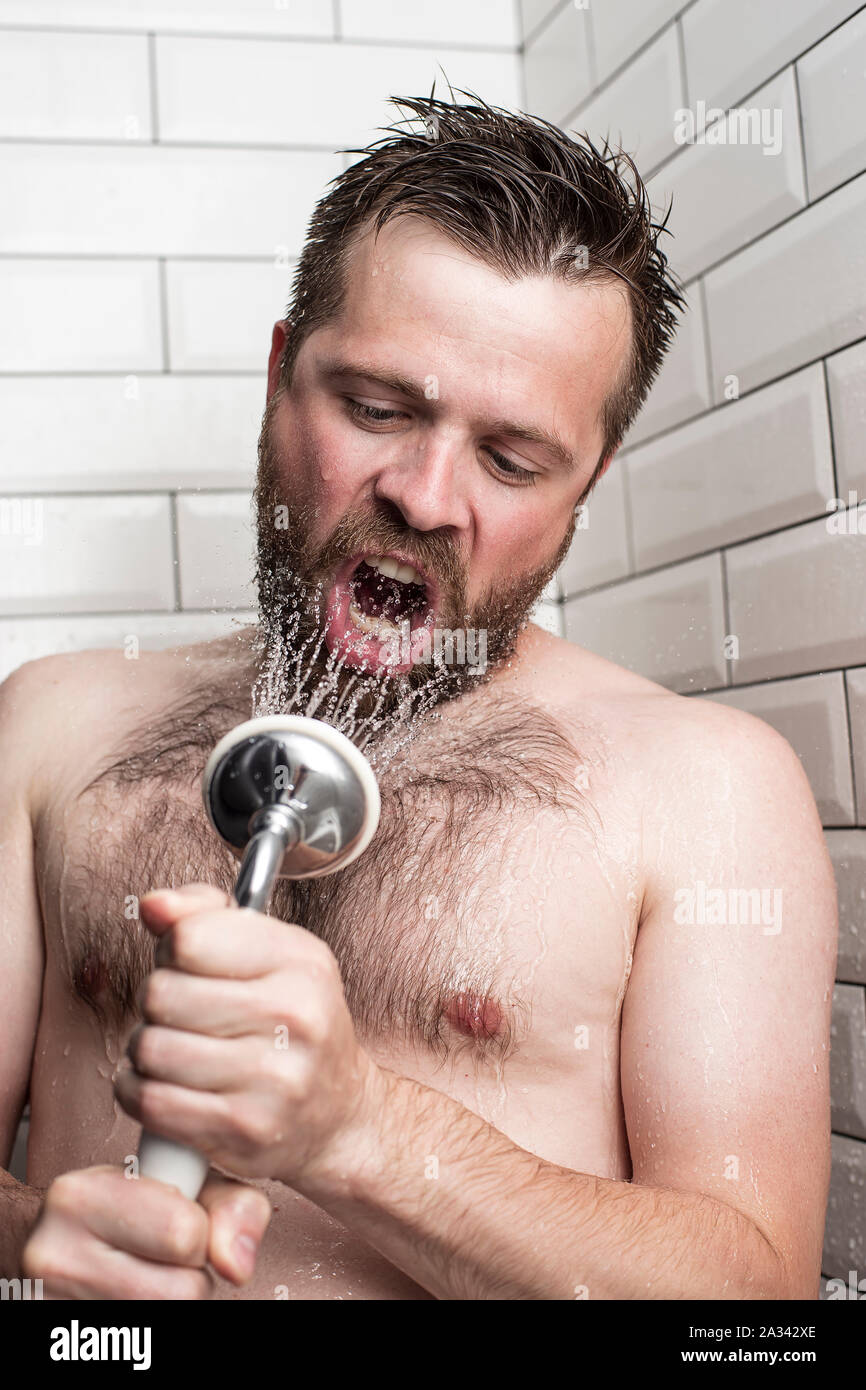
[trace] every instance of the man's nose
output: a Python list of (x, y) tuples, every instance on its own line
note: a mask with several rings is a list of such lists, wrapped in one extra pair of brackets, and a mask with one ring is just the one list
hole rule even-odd
[(419, 532), (447, 528), (463, 531), (469, 522), (470, 509), (461, 480), (461, 472), (455, 446), (440, 442), (436, 444), (431, 442), (424, 449), (398, 460), (381, 470), (375, 481), (374, 495), (391, 503), (399, 509), (408, 525)]

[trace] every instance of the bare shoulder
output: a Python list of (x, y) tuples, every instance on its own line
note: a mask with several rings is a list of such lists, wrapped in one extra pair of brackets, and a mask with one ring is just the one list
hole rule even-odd
[(704, 826), (748, 805), (782, 817), (788, 826), (797, 819), (813, 834), (821, 830), (809, 782), (791, 745), (769, 724), (739, 709), (706, 696), (682, 696), (540, 629), (533, 629), (520, 651), (519, 678), (577, 729), (588, 726), (601, 729), (610, 744), (653, 790), (653, 800), (660, 809), (667, 801), (684, 816), (690, 808)]
[(142, 726), (211, 676), (215, 686), (229, 677), (234, 668), (247, 670), (244, 661), (247, 649), (235, 637), (156, 651), (131, 652), (123, 649), (96, 649), (46, 656), (22, 664), (0, 686), (0, 738), (13, 755), (34, 809), (62, 785), (71, 792), (87, 778), (101, 754), (130, 729)]

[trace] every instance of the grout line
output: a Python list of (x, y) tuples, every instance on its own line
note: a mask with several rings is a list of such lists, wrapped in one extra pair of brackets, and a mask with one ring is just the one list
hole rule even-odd
[(829, 383), (827, 360), (825, 357), (822, 361), (822, 374), (827, 415), (830, 445), (831, 463), (834, 485), (834, 495), (837, 499), (841, 499), (836, 453), (835, 435)]
[(160, 141), (160, 130), (157, 77), (156, 54), (156, 33), (148, 33), (147, 37), (148, 59), (149, 87), (151, 110), (151, 140), (154, 144)]
[(140, 618), (150, 618), (161, 619), (182, 616), (204, 617), (213, 616), (223, 617), (230, 616), (245, 617), (257, 620), (257, 610), (246, 608), (204, 608), (186, 607), (181, 609), (145, 609), (93, 610), (71, 612), (67, 609), (43, 613), (26, 612), (15, 614), (0, 614), (0, 629), (5, 623), (20, 622), (47, 623), (61, 621), (105, 619), (112, 620)]
[(631, 476), (628, 466), (628, 459), (624, 458), (621, 462), (623, 470), (624, 528), (625, 532), (627, 558), (630, 574), (634, 575), (637, 569), (631, 491)]
[(843, 687), (850, 770), (853, 802), (855, 818), (857, 818), (859, 813), (856, 767), (854, 753), (853, 730), (850, 707), (850, 697), (847, 679), (847, 669), (855, 668), (846, 668), (843, 678)]
[(799, 133), (801, 170), (803, 179), (803, 187), (807, 206), (811, 205), (806, 157), (806, 145), (802, 103), (801, 99), (799, 81), (799, 60), (792, 64), (795, 104), (797, 119), (797, 129)]
[(161, 327), (161, 342), (163, 362), (163, 373), (170, 373), (171, 369), (167, 277), (166, 259), (162, 256), (158, 261), (159, 306)]
[[(394, 39), (385, 35), (369, 37), (358, 36), (346, 37), (332, 33), (311, 35), (305, 34), (193, 31), (168, 30), (163, 29), (155, 36), (166, 39), (192, 41), (200, 40), (268, 44), (279, 43), (329, 47), (337, 41), (351, 47), (368, 48), (403, 49), (434, 54), (442, 50), (457, 52), (511, 54), (515, 52), (515, 45), (456, 41), (449, 39)], [(40, 32), (54, 34), (87, 34), (117, 37), (149, 37), (152, 32), (145, 28), (133, 29), (114, 29), (103, 27), (70, 27), (27, 24), (13, 25), (0, 23), (0, 35), (5, 32)]]
[(173, 583), (175, 602), (175, 612), (181, 611), (182, 607), (178, 526), (177, 493), (173, 490), (170, 494), (170, 504), (172, 551)]
[(124, 488), (120, 486), (84, 489), (56, 488), (24, 492), (18, 489), (6, 490), (1, 494), (4, 500), (15, 497), (44, 501), (97, 499), (110, 500), (132, 500), (142, 497), (166, 497), (213, 495), (250, 497), (255, 486), (255, 477), (251, 476), (245, 481), (239, 481), (234, 484), (209, 484), (201, 481), (150, 487), (132, 485)]
[[(732, 635), (730, 607), (730, 601), (727, 566), (727, 549), (721, 548), (720, 553), (721, 583), (723, 607), (723, 621), (724, 627), (723, 640)], [(725, 665), (726, 686), (731, 687), (735, 683), (733, 678), (734, 662), (723, 653)]]
[(715, 409), (720, 408), (724, 404), (731, 404), (726, 400), (715, 402), (715, 382), (710, 333), (710, 319), (704, 278), (700, 277), (697, 283), (698, 297), (701, 308), (701, 332), (704, 348), (704, 355), (708, 396)]
[(733, 401), (712, 402), (708, 408), (680, 420), (632, 443), (625, 442), (622, 447), (622, 456), (625, 457), (649, 444), (654, 443), (678, 431), (708, 418), (720, 411), (753, 397), (759, 393), (822, 362), (866, 341), (866, 335), (834, 348), (829, 352), (792, 367), (776, 376), (760, 381), (743, 392)]
[(678, 49), (680, 62), (681, 88), (682, 103), (684, 108), (690, 107), (688, 75), (684, 33), (680, 15), (678, 14), (675, 21), (677, 34)]

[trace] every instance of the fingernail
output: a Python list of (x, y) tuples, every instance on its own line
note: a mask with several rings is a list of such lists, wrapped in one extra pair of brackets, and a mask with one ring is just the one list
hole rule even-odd
[(258, 1250), (258, 1243), (248, 1235), (240, 1234), (234, 1238), (233, 1247), (233, 1252), (241, 1274), (248, 1279), (254, 1271), (256, 1258)]

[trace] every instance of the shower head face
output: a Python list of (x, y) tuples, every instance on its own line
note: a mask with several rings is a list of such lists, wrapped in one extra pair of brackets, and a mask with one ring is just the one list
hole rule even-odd
[(344, 735), (318, 720), (295, 716), (277, 716), (251, 720), (236, 727), (220, 741), (209, 758), (202, 780), (203, 801), (212, 826), (239, 858), (250, 840), (250, 819), (261, 808), (277, 805), (288, 806), (300, 827), (300, 839), (286, 850), (278, 874), (283, 877), (304, 878), (323, 876), (345, 867), (363, 852), (377, 829), (380, 807), (378, 784), (366, 758)]

